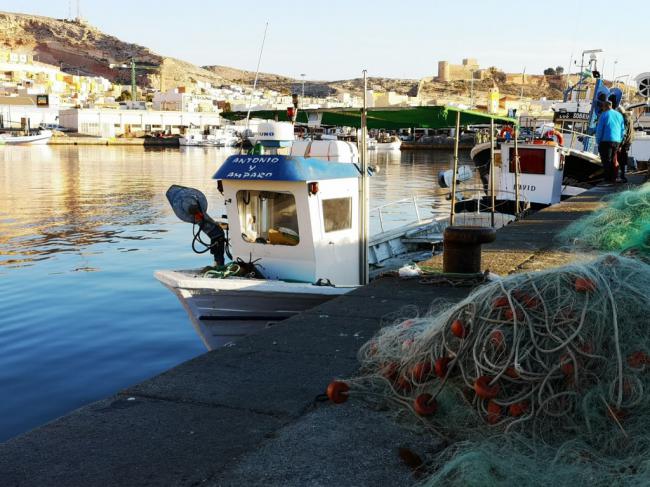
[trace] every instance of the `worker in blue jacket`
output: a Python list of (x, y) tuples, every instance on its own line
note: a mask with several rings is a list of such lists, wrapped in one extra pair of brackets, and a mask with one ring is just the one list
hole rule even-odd
[(596, 129), (596, 141), (604, 171), (606, 185), (611, 186), (616, 182), (615, 157), (616, 154), (625, 134), (625, 126), (623, 116), (618, 112), (612, 109), (612, 102), (608, 100), (603, 100), (600, 102), (602, 111), (599, 118)]

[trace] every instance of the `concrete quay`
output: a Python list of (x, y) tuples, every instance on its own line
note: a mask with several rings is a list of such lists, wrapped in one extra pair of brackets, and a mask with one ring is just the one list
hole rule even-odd
[(164, 147), (178, 147), (179, 143), (178, 138), (159, 138), (155, 137), (141, 138), (108, 138), (85, 136), (63, 136), (59, 137), (53, 137), (48, 141), (48, 145), (108, 145), (149, 147), (147, 146)]
[[(436, 439), (401, 427), (386, 412), (374, 410), (356, 400), (337, 406), (322, 400), (322, 395), (331, 378), (351, 376), (357, 371), (356, 352), (383, 325), (406, 314), (435, 312), (434, 300), (458, 301), (470, 293), (470, 288), (446, 287), (387, 277), (247, 338), (229, 347), (206, 353), (157, 376), (83, 408), (0, 445), (0, 484), (6, 486), (109, 486), (113, 485), (232, 486), (410, 485), (416, 481), (411, 470), (400, 461), (397, 448), (406, 447), (426, 459), (441, 448)], [(542, 269), (562, 264), (577, 258), (555, 240), (558, 233), (571, 222), (596, 209), (603, 197), (619, 188), (598, 187), (499, 230), (496, 243), (484, 246), (484, 267), (500, 274)], [(639, 183), (643, 178), (638, 176), (629, 180)]]

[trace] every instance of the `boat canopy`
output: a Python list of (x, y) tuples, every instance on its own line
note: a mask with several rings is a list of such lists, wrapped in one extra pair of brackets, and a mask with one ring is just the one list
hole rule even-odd
[(227, 158), (214, 175), (212, 179), (223, 180), (254, 180), (277, 181), (311, 181), (354, 178), (360, 177), (360, 170), (355, 164), (330, 162), (319, 159), (278, 155), (234, 155)]
[[(493, 120), (498, 124), (517, 124), (514, 118), (493, 115), (482, 112), (462, 109), (450, 106), (419, 106), (419, 107), (379, 108), (367, 108), (367, 127), (373, 129), (396, 129), (413, 127), (438, 129), (455, 127), (458, 114), (460, 114), (460, 125), (464, 126), (488, 123)], [(298, 111), (297, 123), (349, 127), (361, 128), (361, 108), (341, 108), (325, 109), (307, 109)], [(261, 110), (251, 112), (252, 117), (271, 120), (284, 121), (291, 121), (286, 111), (278, 110)], [(246, 118), (248, 112), (222, 112), (221, 116), (229, 120), (240, 120)]]

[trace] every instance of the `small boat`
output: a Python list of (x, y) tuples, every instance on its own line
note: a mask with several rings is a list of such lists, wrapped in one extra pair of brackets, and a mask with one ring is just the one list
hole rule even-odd
[(49, 130), (38, 130), (33, 133), (28, 134), (30, 135), (16, 135), (8, 133), (4, 133), (0, 134), (0, 144), (5, 145), (43, 145), (48, 143), (52, 136), (52, 132)]
[[(209, 349), (216, 348), (355, 289), (362, 283), (362, 247), (360, 205), (361, 176), (358, 151), (355, 143), (333, 140), (293, 140), (293, 128), (287, 123), (260, 124), (256, 143), (270, 154), (239, 154), (228, 157), (213, 177), (226, 203), (227, 219), (219, 223), (208, 216), (206, 196), (196, 190), (172, 185), (166, 195), (178, 218), (194, 224), (209, 238), (206, 247), (214, 255), (216, 266), (205, 270), (156, 270), (155, 277), (176, 295), (188, 313), (193, 325)], [(419, 215), (416, 221), (369, 239), (368, 260), (377, 270), (386, 270), (387, 261), (411, 253), (431, 257), (434, 242), (441, 240), (445, 219), (421, 219)], [(225, 252), (230, 252), (230, 263), (226, 265)], [(201, 240), (195, 232), (193, 245)]]
[(376, 150), (380, 151), (400, 150), (402, 142), (397, 136), (391, 136), (389, 137), (382, 137), (378, 138), (375, 146)]

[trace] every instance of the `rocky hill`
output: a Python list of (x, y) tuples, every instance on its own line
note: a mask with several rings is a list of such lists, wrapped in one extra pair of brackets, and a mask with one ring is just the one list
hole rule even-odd
[[(126, 69), (111, 68), (109, 64), (119, 64), (132, 58), (151, 69), (138, 71), (138, 85), (166, 89), (170, 87), (188, 85), (196, 81), (207, 81), (214, 85), (231, 84), (252, 85), (255, 76), (254, 72), (219, 65), (199, 67), (181, 60), (163, 56), (143, 46), (126, 42), (105, 33), (85, 22), (14, 13), (0, 12), (0, 48), (33, 54), (38, 61), (59, 66), (66, 72), (102, 76), (116, 83), (130, 84), (130, 71)], [(439, 83), (429, 80), (397, 79), (374, 77), (368, 80), (369, 87), (378, 91), (394, 91), (400, 94), (415, 96), (420, 88), (427, 99), (448, 95), (469, 95), (470, 87), (468, 82)], [(349, 80), (305, 82), (305, 94), (313, 96), (322, 96), (344, 92), (360, 95), (364, 86), (362, 80), (358, 78)], [(302, 91), (302, 80), (269, 73), (260, 73), (258, 86), (286, 93)], [(540, 83), (524, 86), (524, 96), (557, 98), (560, 93), (561, 81), (540, 77)], [(497, 83), (502, 93), (520, 95), (521, 87), (517, 84), (509, 84), (497, 79), (487, 79), (473, 84), (476, 97)]]
[(162, 56), (143, 46), (124, 42), (113, 36), (105, 34), (88, 23), (30, 15), (0, 12), (0, 49), (6, 49), (33, 54), (36, 59), (42, 62), (61, 66), (63, 70), (68, 72), (102, 76), (112, 81), (126, 84), (130, 83), (130, 74), (128, 70), (110, 68), (109, 64), (118, 64), (133, 57), (140, 63), (156, 69), (138, 73), (138, 85), (159, 85), (162, 72), (164, 86), (181, 85), (186, 84), (194, 80), (209, 81), (217, 84), (224, 81), (214, 73), (180, 60)]

